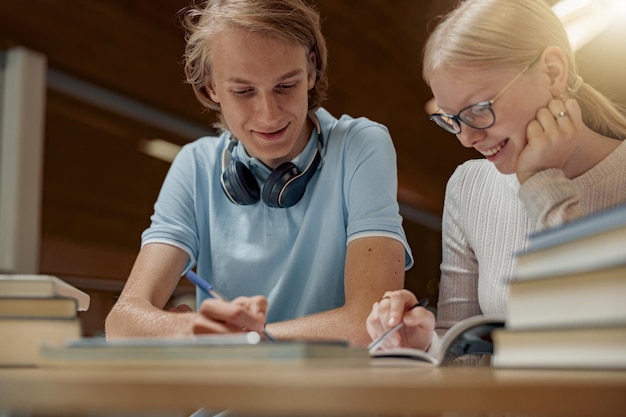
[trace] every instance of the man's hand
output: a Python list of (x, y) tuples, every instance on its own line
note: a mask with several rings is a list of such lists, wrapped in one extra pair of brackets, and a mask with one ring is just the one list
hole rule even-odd
[(218, 333), (228, 333), (246, 331), (248, 330), (262, 333), (266, 320), (266, 314), (268, 306), (267, 298), (260, 296), (252, 297), (239, 297), (231, 301), (227, 301), (215, 299), (205, 299), (200, 306), (198, 313), (192, 324), (192, 329), (194, 334)]

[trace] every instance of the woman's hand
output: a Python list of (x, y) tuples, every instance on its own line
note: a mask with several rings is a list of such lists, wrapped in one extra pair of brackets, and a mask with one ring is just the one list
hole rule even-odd
[(558, 99), (551, 99), (547, 106), (538, 110), (535, 119), (530, 122), (527, 127), (527, 145), (520, 154), (517, 161), (516, 172), (520, 185), (537, 172), (552, 168), (558, 168), (562, 169), (580, 143), (584, 126), (580, 108), (577, 101), (573, 99), (564, 100)]
[(192, 324), (192, 329), (194, 334), (218, 333), (229, 333), (247, 331), (256, 331), (261, 333), (265, 324), (268, 305), (267, 298), (260, 296), (252, 297), (239, 297), (231, 301), (227, 301), (216, 299), (205, 299), (201, 304), (197, 315)]
[(400, 322), (404, 321), (404, 326), (395, 333), (390, 335), (383, 344), (381, 348), (402, 347), (411, 347), (426, 350), (430, 346), (435, 325), (435, 318), (432, 312), (422, 307), (412, 308), (418, 301), (414, 294), (407, 290), (398, 290), (390, 292), (386, 292), (381, 300), (373, 304), (372, 309), (366, 321), (366, 328), (371, 338), (375, 339)]

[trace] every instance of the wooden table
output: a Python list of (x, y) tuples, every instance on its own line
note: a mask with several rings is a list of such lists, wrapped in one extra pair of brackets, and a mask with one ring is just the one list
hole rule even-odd
[(477, 413), (508, 411), (574, 416), (626, 416), (626, 371), (495, 370), (490, 368), (344, 367), (316, 365), (317, 366), (269, 364), (252, 368), (245, 366), (135, 368), (26, 368), (22, 369), (0, 368), (0, 412), (31, 412), (37, 415), (79, 415), (91, 413), (122, 413), (187, 415), (201, 407), (217, 410), (229, 409), (234, 412), (273, 415), (308, 416), (335, 415), (436, 416), (444, 412)]

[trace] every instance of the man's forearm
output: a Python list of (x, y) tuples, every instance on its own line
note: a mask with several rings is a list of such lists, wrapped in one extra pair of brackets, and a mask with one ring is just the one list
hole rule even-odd
[(131, 302), (121, 298), (112, 309), (106, 319), (105, 326), (105, 333), (107, 338), (137, 337), (169, 337), (192, 336), (192, 322), (196, 314), (192, 312), (187, 313), (177, 312), (170, 312), (159, 309), (146, 302), (141, 301)]
[(370, 340), (365, 327), (365, 320), (370, 308), (350, 309), (346, 307), (339, 308), (315, 314), (292, 320), (268, 324), (267, 327), (274, 336), (280, 339), (307, 338), (341, 340), (346, 340), (355, 345), (366, 345)]

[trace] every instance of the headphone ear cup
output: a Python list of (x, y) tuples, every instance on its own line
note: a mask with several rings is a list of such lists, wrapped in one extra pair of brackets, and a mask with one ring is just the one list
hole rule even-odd
[(260, 188), (252, 172), (240, 161), (232, 161), (223, 172), (221, 177), (223, 189), (231, 201), (236, 204), (243, 205), (249, 205), (257, 203), (260, 199)]
[(285, 162), (274, 169), (265, 182), (263, 186), (262, 195), (262, 199), (266, 205), (276, 208), (279, 207), (284, 208), (293, 206), (300, 200), (303, 195), (306, 188), (306, 180), (303, 185), (298, 176), (299, 172), (296, 166), (290, 162)]
[(290, 162), (286, 162), (278, 166), (269, 176), (263, 185), (262, 198), (265, 204), (271, 207), (278, 207), (285, 208), (290, 207), (298, 203), (304, 194), (308, 183), (317, 170), (321, 160), (321, 155), (317, 150), (313, 159), (307, 168), (301, 174), (296, 166)]

